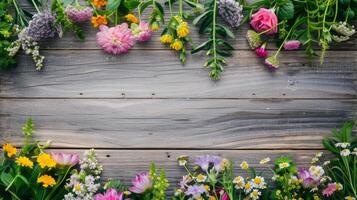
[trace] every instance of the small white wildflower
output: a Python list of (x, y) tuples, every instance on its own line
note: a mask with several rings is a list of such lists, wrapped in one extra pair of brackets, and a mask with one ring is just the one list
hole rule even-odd
[(260, 164), (266, 164), (270, 162), (272, 160), (268, 157), (263, 159), (260, 161)]
[(349, 149), (343, 149), (342, 151), (341, 149), (340, 155), (344, 157), (349, 156), (351, 153)]
[(291, 165), (290, 164), (286, 162), (281, 162), (283, 163), (279, 163), (279, 168), (282, 169), (287, 168)]
[(249, 195), (252, 200), (256, 200), (259, 199), (259, 198), (261, 194), (262, 193), (258, 190), (256, 189), (252, 189), (254, 190), (249, 194), (251, 195)]

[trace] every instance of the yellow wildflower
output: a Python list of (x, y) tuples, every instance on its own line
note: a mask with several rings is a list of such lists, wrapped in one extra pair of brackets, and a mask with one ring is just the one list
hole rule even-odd
[(126, 21), (133, 23), (137, 23), (135, 24), (139, 23), (139, 21), (137, 17), (135, 15), (131, 14), (127, 14), (125, 17)]
[(161, 36), (160, 39), (161, 43), (166, 44), (171, 44), (173, 40), (173, 39), (172, 35), (168, 34), (165, 34)]
[(279, 164), (279, 168), (282, 169), (286, 168), (290, 166), (290, 164), (286, 162), (281, 163)]
[(56, 183), (55, 179), (51, 176), (44, 174), (46, 175), (43, 175), (39, 177), (38, 176), (37, 183), (42, 183), (43, 187), (47, 188), (48, 186), (52, 186), (56, 184)]
[(33, 162), (28, 158), (24, 156), (21, 156), (17, 158), (15, 162), (17, 163), (15, 164), (21, 165), (19, 166), (33, 168)]
[(17, 153), (17, 150), (12, 144), (6, 143), (3, 145), (3, 151), (6, 152), (8, 157), (10, 158)]
[(210, 186), (206, 185), (204, 185), (204, 187), (206, 191), (210, 191)]
[(245, 170), (247, 170), (249, 168), (249, 164), (245, 161), (243, 161), (240, 165), (241, 168)]
[(355, 198), (351, 196), (347, 196), (346, 195), (345, 200), (355, 200)]
[(52, 159), (52, 158), (49, 154), (43, 153), (41, 153), (37, 158), (37, 162), (38, 162), (41, 168), (46, 168), (44, 167), (52, 168), (56, 166), (56, 161)]
[(210, 195), (209, 200), (215, 200), (217, 199), (213, 196), (211, 196)]
[(190, 32), (189, 29), (187, 22), (181, 22), (177, 28), (177, 31), (176, 29), (179, 38), (181, 38), (186, 37), (189, 33)]
[(159, 23), (155, 21), (155, 23), (154, 21), (151, 25), (151, 30), (156, 31), (160, 29)]
[(99, 15), (97, 16), (93, 16), (91, 20), (91, 22), (94, 28), (95, 27), (99, 27), (101, 25), (106, 25), (108, 23), (106, 15)]
[(183, 44), (182, 41), (178, 40), (175, 40), (170, 46), (171, 48), (177, 51), (179, 51), (183, 48)]

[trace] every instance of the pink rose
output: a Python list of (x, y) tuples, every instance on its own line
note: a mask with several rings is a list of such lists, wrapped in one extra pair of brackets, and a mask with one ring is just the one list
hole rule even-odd
[(252, 15), (250, 25), (258, 32), (268, 31), (264, 34), (269, 35), (273, 34), (278, 32), (278, 21), (277, 17), (273, 11), (269, 9), (264, 8), (260, 8), (259, 11)]

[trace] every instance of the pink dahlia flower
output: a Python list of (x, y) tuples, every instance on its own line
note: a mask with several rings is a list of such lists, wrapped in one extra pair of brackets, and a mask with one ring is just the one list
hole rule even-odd
[(123, 198), (123, 193), (119, 192), (117, 192), (117, 191), (113, 189), (110, 189), (106, 191), (107, 192), (103, 194), (99, 194), (95, 195), (94, 200), (122, 200)]
[(129, 188), (130, 191), (134, 193), (141, 194), (145, 192), (152, 187), (152, 181), (150, 176), (149, 173), (145, 172), (135, 175), (137, 176), (132, 180), (132, 182), (133, 186)]
[(144, 21), (140, 21), (140, 23), (138, 24), (132, 23), (131, 25), (131, 29), (136, 40), (140, 42), (145, 42), (151, 39), (151, 37), (153, 32), (150, 27), (149, 23), (148, 23)]
[(284, 49), (287, 50), (296, 50), (300, 48), (301, 42), (298, 40), (291, 40), (284, 43)]
[(55, 160), (57, 164), (64, 166), (72, 166), (76, 165), (79, 161), (79, 156), (77, 154), (63, 153), (59, 153), (51, 152), (51, 157)]
[(271, 34), (277, 33), (278, 29), (278, 20), (273, 10), (264, 8), (260, 8), (256, 13), (252, 15), (250, 23), (250, 25), (258, 32), (268, 31), (264, 34), (268, 35), (272, 35)]
[(122, 24), (109, 28), (109, 27), (105, 25), (101, 25), (99, 29), (101, 30), (96, 34), (97, 42), (105, 52), (117, 55), (118, 54), (120, 54), (127, 53), (129, 49), (130, 49), (134, 46), (135, 40), (131, 30), (128, 28), (128, 24), (126, 23), (122, 23)]
[(322, 191), (322, 194), (327, 197), (328, 197), (332, 196), (334, 192), (338, 190), (338, 187), (336, 183), (329, 183), (327, 187)]
[(65, 10), (66, 14), (69, 18), (71, 20), (76, 23), (81, 23), (87, 21), (89, 21), (93, 15), (93, 9), (89, 7), (75, 7), (70, 5), (68, 6), (67, 6)]

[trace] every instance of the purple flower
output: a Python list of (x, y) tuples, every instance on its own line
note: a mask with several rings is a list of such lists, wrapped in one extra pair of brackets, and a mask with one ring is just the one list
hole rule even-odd
[(190, 176), (186, 175), (184, 176), (183, 176), (181, 181), (180, 182), (180, 188), (183, 190), (185, 190), (186, 187), (188, 187), (188, 185), (192, 180)]
[(68, 5), (65, 10), (66, 13), (70, 20), (76, 23), (81, 23), (90, 20), (93, 15), (93, 9), (89, 7), (76, 7), (69, 5)]
[(113, 189), (110, 189), (105, 192), (107, 193), (101, 194), (97, 194), (94, 198), (94, 200), (122, 200), (123, 198), (123, 193), (119, 192), (117, 192), (117, 191)]
[(305, 188), (309, 188), (313, 187), (318, 186), (320, 182), (320, 178), (318, 179), (317, 179), (308, 172), (310, 171), (303, 169), (299, 169), (298, 174), (299, 179), (300, 179), (304, 182), (302, 183)]
[(201, 197), (202, 195), (203, 194), (207, 192), (204, 186), (202, 185), (193, 185), (188, 187), (186, 192), (185, 193), (187, 196), (192, 195), (193, 200), (194, 199), (197, 199)]
[(150, 173), (144, 172), (137, 174), (135, 178), (132, 181), (133, 186), (129, 188), (130, 191), (134, 193), (140, 194), (145, 192), (152, 187), (152, 180), (149, 174)]
[(279, 67), (279, 63), (278, 59), (274, 56), (273, 56), (266, 58), (264, 62), (264, 63), (269, 70), (273, 72)]
[(131, 29), (134, 36), (137, 41), (141, 42), (145, 42), (151, 39), (152, 33), (153, 32), (150, 27), (149, 23), (148, 23), (144, 21), (140, 21), (140, 23), (139, 24), (133, 23), (131, 25)]
[(296, 50), (300, 48), (301, 42), (298, 40), (291, 40), (284, 43), (284, 49), (287, 50)]
[(264, 44), (260, 47), (255, 50), (256, 55), (261, 58), (266, 58), (269, 54), (269, 52), (265, 50), (266, 43)]
[(204, 155), (205, 156), (200, 156), (195, 160), (195, 164), (197, 164), (202, 170), (207, 171), (211, 163), (214, 167), (217, 171), (220, 171), (221, 167), (221, 164), (222, 158), (218, 156), (214, 156)]
[(49, 11), (45, 11), (45, 12), (34, 14), (29, 24), (27, 30), (27, 35), (33, 39), (34, 41), (38, 41), (42, 39), (53, 38), (59, 35), (60, 29), (60, 27), (56, 25), (56, 18)]

